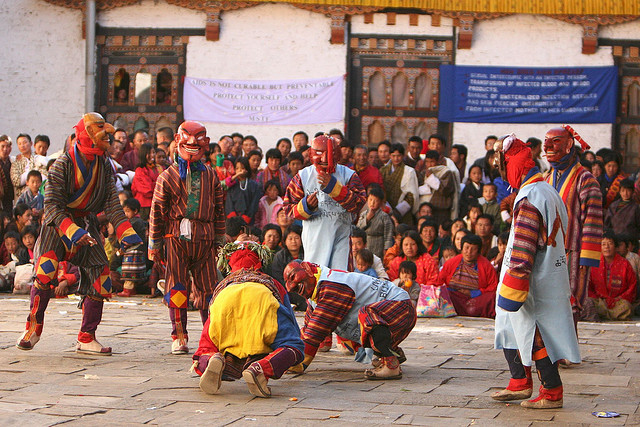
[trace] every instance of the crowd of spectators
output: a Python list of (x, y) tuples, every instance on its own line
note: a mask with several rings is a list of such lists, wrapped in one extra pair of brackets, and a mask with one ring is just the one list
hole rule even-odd
[[(458, 315), (494, 317), (495, 294), (508, 238), (515, 194), (493, 165), (495, 136), (485, 137), (485, 155), (473, 161), (467, 160), (468, 150), (462, 143), (448, 147), (445, 137), (433, 134), (426, 140), (413, 136), (405, 144), (383, 141), (375, 146), (355, 145), (346, 140), (340, 130), (334, 129), (328, 133), (339, 141), (341, 164), (355, 170), (367, 191), (367, 203), (354, 219), (351, 241), (352, 264), (354, 271), (391, 280), (407, 288), (415, 302), (423, 286), (447, 286)], [(284, 268), (290, 260), (303, 257), (302, 224), (287, 216), (283, 208), (283, 198), (289, 182), (303, 168), (309, 166), (309, 135), (299, 130), (291, 139), (284, 137), (264, 153), (254, 136), (235, 133), (223, 136), (210, 146), (205, 160), (216, 172), (226, 196), (227, 239), (250, 238), (265, 244), (275, 255), (265, 271), (281, 282)], [(629, 319), (638, 303), (637, 282), (640, 265), (640, 257), (637, 253), (640, 228), (640, 181), (623, 173), (620, 155), (609, 148), (582, 154), (582, 163), (597, 179), (603, 195), (605, 226), (600, 267), (591, 269), (589, 294), (601, 319)], [(16, 139), (19, 155), (12, 157), (12, 140), (4, 134), (0, 138), (0, 290), (6, 292), (27, 292), (33, 267), (33, 249), (41, 226), (47, 171), (56, 159), (48, 157), (49, 137), (39, 134), (33, 141), (28, 134), (19, 134)], [(157, 131), (153, 142), (146, 129), (139, 129), (129, 135), (125, 129), (117, 129), (108, 154), (123, 210), (138, 234), (146, 241), (147, 223), (156, 180), (163, 170), (171, 166), (176, 152), (173, 129), (163, 128)], [(158, 282), (163, 278), (163, 265), (155, 265), (146, 258), (146, 247), (128, 256), (120, 251), (112, 225), (103, 219), (100, 224), (110, 265), (112, 281), (119, 295), (128, 297), (140, 292), (160, 297)], [(63, 297), (74, 292), (79, 276), (77, 267), (63, 262), (55, 290), (56, 296)], [(541, 140), (531, 137), (527, 142), (532, 148), (533, 158), (543, 173), (547, 168), (541, 156)], [(299, 310), (306, 306), (305, 300), (292, 294), (292, 301)], [(72, 146), (74, 138), (72, 134), (65, 143), (65, 150)]]

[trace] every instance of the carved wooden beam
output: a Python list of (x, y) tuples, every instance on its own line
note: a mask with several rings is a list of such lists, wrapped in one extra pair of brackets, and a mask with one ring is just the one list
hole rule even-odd
[[(348, 16), (362, 14), (371, 14), (376, 11), (384, 9), (380, 7), (358, 6), (339, 6), (310, 4), (291, 4), (292, 6), (317, 13), (321, 13), (331, 18), (331, 31), (330, 44), (344, 44), (346, 23)], [(372, 14), (368, 16), (372, 18)]]
[(596, 53), (598, 45), (597, 44), (599, 26), (617, 24), (633, 21), (639, 19), (640, 16), (634, 15), (547, 15), (549, 17), (569, 23), (581, 25), (583, 28), (582, 51), (583, 54), (592, 54)]
[(472, 44), (473, 34), (473, 28), (475, 21), (493, 19), (498, 17), (511, 15), (506, 13), (491, 13), (469, 12), (464, 12), (456, 11), (456, 12), (437, 10), (427, 10), (428, 13), (432, 15), (432, 25), (436, 26), (440, 26), (440, 16), (444, 16), (454, 20), (454, 24), (458, 29), (458, 38), (457, 49), (470, 49)]
[(218, 41), (220, 34), (221, 12), (226, 11), (252, 7), (259, 5), (261, 3), (245, 1), (219, 1), (175, 0), (166, 0), (167, 3), (194, 10), (204, 11), (206, 14), (206, 23), (205, 32), (206, 40), (213, 41)]

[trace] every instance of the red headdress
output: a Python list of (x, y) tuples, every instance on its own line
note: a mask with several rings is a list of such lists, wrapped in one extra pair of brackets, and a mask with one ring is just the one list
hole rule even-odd
[(583, 151), (589, 150), (591, 148), (584, 140), (571, 126), (567, 125), (563, 125), (561, 126), (571, 134), (575, 141), (579, 142)]
[(221, 271), (225, 273), (233, 272), (242, 269), (249, 269), (258, 270), (262, 268), (263, 264), (270, 262), (272, 255), (270, 250), (265, 246), (255, 242), (234, 242), (228, 243), (220, 249), (218, 257), (218, 266)]
[(520, 189), (522, 175), (526, 175), (529, 170), (536, 166), (531, 154), (531, 148), (516, 137), (514, 133), (503, 137), (498, 140), (494, 147), (499, 157), (499, 166), (502, 178), (507, 180), (511, 188)]
[(88, 161), (92, 161), (96, 155), (100, 156), (100, 155), (104, 154), (104, 150), (96, 146), (94, 142), (87, 132), (85, 125), (84, 117), (80, 119), (77, 125), (74, 126), (75, 129), (76, 139), (75, 145), (82, 154), (86, 157)]

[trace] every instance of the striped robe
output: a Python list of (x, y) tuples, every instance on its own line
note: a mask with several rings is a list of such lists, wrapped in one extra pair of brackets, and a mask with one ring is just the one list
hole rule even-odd
[[(224, 243), (225, 227), (224, 194), (215, 170), (208, 167), (201, 171), (192, 171), (192, 180), (191, 193), (187, 193), (186, 182), (180, 179), (178, 165), (174, 164), (159, 175), (155, 186), (149, 221), (149, 249), (161, 249), (164, 242), (166, 250), (166, 263), (165, 299), (170, 308), (187, 309), (190, 287), (194, 297), (194, 307), (201, 310), (206, 309), (216, 284), (216, 249)], [(191, 220), (191, 240), (181, 237), (180, 225), (184, 218)], [(194, 281), (191, 288), (189, 272)]]
[(96, 214), (103, 212), (115, 228), (118, 241), (131, 244), (142, 243), (125, 216), (116, 193), (112, 167), (104, 156), (96, 157), (93, 163), (84, 164), (76, 148), (71, 153), (65, 153), (59, 157), (50, 169), (45, 188), (45, 198), (42, 230), (35, 247), (34, 259), (38, 259), (35, 267), (36, 279), (39, 286), (46, 286), (55, 279), (59, 261), (67, 260), (79, 267), (81, 278), (79, 293), (96, 297), (109, 297), (111, 289), (108, 267), (108, 262), (103, 245), (85, 246), (79, 247), (74, 244), (87, 232), (99, 243), (103, 240), (99, 232)]
[(588, 170), (581, 165), (576, 157), (573, 163), (564, 170), (559, 170), (552, 166), (546, 177), (546, 181), (558, 191), (567, 209), (569, 221), (565, 238), (565, 246), (568, 256), (569, 275), (572, 295), (572, 305), (578, 309), (582, 308), (587, 296), (587, 284), (589, 276), (588, 270), (580, 282), (579, 267), (599, 267), (601, 252), (601, 242), (603, 230), (603, 206), (602, 195), (598, 182)]

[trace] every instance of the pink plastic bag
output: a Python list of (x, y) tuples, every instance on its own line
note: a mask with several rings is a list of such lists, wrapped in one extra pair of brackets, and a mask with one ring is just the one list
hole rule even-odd
[(421, 285), (421, 289), (416, 309), (417, 313), (417, 317), (443, 317), (443, 318), (456, 316), (457, 314), (451, 300), (447, 289), (443, 286)]

